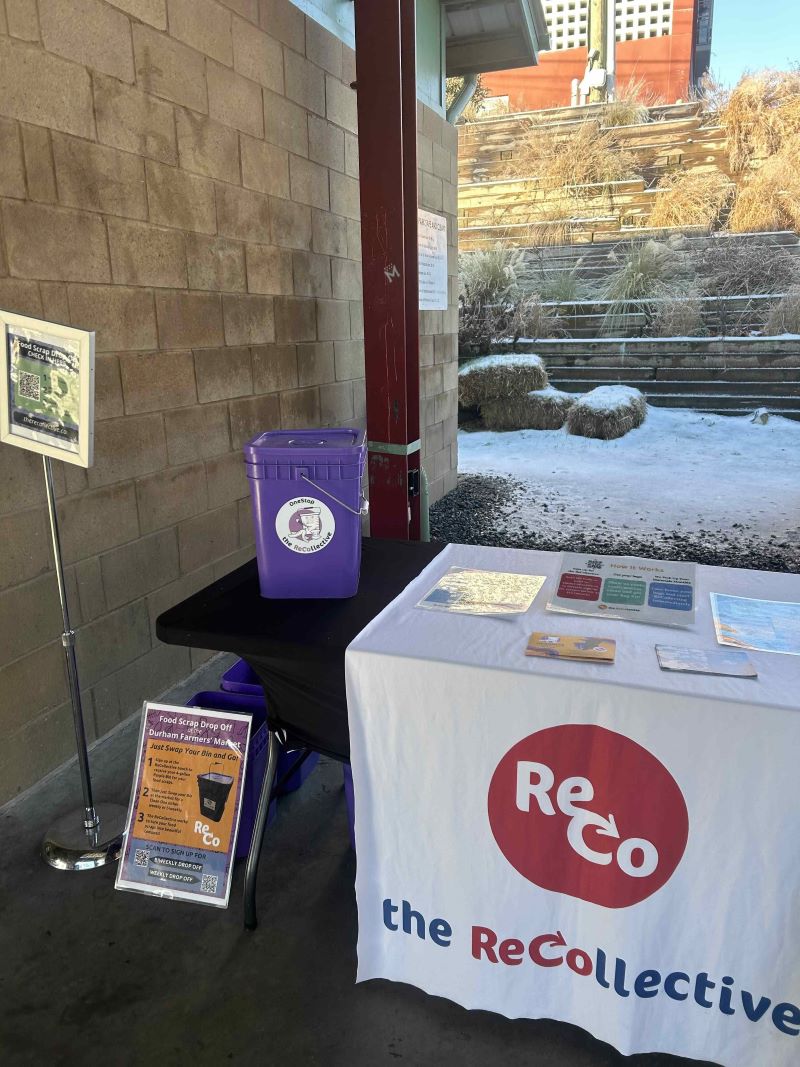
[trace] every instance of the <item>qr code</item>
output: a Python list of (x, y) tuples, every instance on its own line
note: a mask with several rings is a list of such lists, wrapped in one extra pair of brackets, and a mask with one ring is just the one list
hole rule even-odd
[(218, 875), (204, 875), (201, 884), (201, 891), (207, 893), (213, 894), (217, 892), (218, 879)]
[(21, 372), (19, 378), (19, 382), (18, 391), (20, 396), (30, 400), (39, 401), (41, 398), (41, 379), (39, 375), (33, 373)]
[(135, 865), (142, 867), (146, 867), (148, 863), (148, 851), (145, 849), (135, 849), (134, 860)]

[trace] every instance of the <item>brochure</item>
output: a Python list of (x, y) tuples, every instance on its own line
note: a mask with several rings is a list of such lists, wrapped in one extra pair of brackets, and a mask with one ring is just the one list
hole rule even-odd
[(542, 576), (456, 567), (451, 567), (416, 606), (430, 610), (479, 615), (518, 615), (527, 612), (546, 579)]
[(795, 655), (800, 655), (800, 604), (796, 603), (761, 600), (715, 593), (710, 593), (711, 603), (718, 643), (725, 645), (732, 645), (740, 648)]
[(662, 670), (756, 678), (758, 672), (745, 652), (733, 649), (691, 649), (660, 645), (655, 646), (659, 664)]
[(240, 815), (251, 720), (249, 715), (146, 703), (123, 851), (114, 888), (223, 907), (227, 907)]
[(695, 603), (695, 564), (652, 560), (635, 557), (618, 557), (563, 552), (556, 590), (547, 605), (547, 610), (568, 613), (629, 620), (667, 626), (690, 626), (694, 623)]
[(525, 654), (531, 657), (614, 663), (616, 644), (614, 639), (581, 636), (553, 634), (541, 632), (534, 632), (529, 639)]

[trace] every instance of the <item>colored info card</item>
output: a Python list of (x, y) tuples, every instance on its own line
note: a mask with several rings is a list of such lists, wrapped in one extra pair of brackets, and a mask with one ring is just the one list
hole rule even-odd
[(690, 626), (694, 623), (695, 605), (695, 564), (650, 560), (642, 558), (563, 553), (556, 591), (547, 604), (548, 610), (582, 615), (601, 616), (669, 626)]

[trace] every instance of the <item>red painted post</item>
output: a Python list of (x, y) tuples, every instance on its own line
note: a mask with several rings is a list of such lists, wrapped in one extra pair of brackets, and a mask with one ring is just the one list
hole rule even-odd
[[(409, 491), (409, 470), (419, 469), (419, 393), (416, 231), (416, 104), (413, 0), (355, 0), (356, 47), (365, 351), (371, 530), (372, 536), (405, 539), (419, 535), (418, 503), (414, 509), (416, 520), (412, 527)], [(414, 242), (409, 250), (409, 214), (413, 217)]]
[[(405, 275), (406, 313), (406, 375), (407, 441), (412, 442), (420, 441), (419, 298), (418, 243), (417, 94), (416, 63), (416, 0), (401, 0), (401, 47), (402, 115), (405, 220), (404, 235), (406, 268)], [(420, 538), (420, 494), (418, 490), (410, 499), (410, 538), (416, 540)], [(421, 480), (421, 449), (416, 449), (408, 458), (408, 469), (418, 471)]]

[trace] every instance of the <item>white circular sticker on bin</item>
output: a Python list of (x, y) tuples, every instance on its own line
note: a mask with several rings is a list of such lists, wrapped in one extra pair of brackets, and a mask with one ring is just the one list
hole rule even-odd
[(329, 545), (335, 533), (335, 519), (329, 507), (317, 498), (299, 497), (288, 501), (279, 509), (275, 521), (276, 533), (282, 543), (293, 552), (304, 554), (315, 553)]

